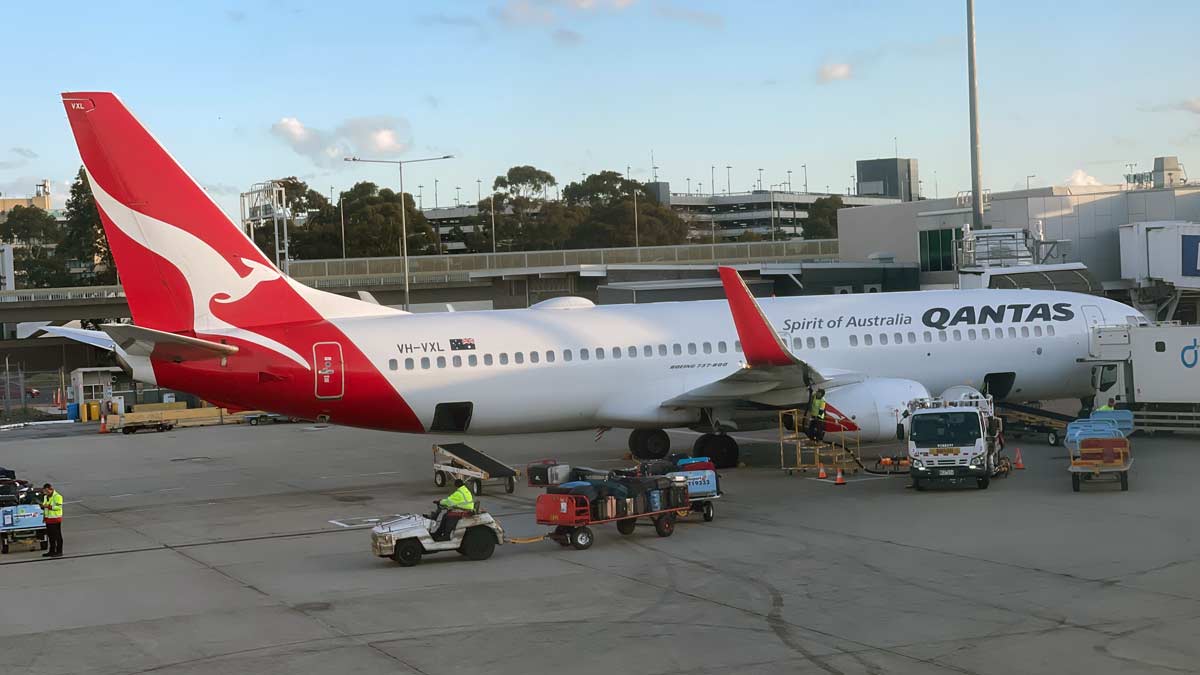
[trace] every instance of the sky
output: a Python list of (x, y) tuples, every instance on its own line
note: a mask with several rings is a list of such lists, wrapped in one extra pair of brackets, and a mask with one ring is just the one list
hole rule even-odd
[[(857, 159), (899, 156), (918, 158), (924, 195), (950, 196), (970, 187), (964, 0), (893, 0), (720, 2), (704, 0), (546, 0), (334, 2), (128, 2), (3, 3), (0, 60), (5, 70), (0, 97), (0, 194), (30, 194), (36, 181), (49, 177), (59, 206), (80, 163), (59, 98), (59, 91), (113, 90), (231, 216), (238, 214), (238, 193), (261, 180), (296, 175), (324, 194), (366, 180), (394, 188), (398, 179), (392, 166), (344, 163), (343, 155), (403, 160), (452, 154), (455, 158), (406, 167), (406, 187), (428, 208), (436, 204), (470, 203), (511, 165), (531, 164), (555, 174), (560, 185), (605, 169), (668, 180), (675, 191), (716, 191), (752, 189), (762, 171), (763, 187), (789, 180), (801, 190), (805, 168), (810, 190), (846, 193)], [(983, 186), (998, 191), (1033, 185), (1119, 183), (1127, 162), (1149, 171), (1154, 156), (1174, 154), (1200, 178), (1200, 3), (1191, 0), (1144, 3), (976, 0)]]

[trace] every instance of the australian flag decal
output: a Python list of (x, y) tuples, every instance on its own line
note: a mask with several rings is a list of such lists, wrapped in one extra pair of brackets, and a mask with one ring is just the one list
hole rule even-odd
[(475, 342), (474, 338), (458, 338), (454, 339), (450, 339), (450, 347), (452, 351), (469, 350), (475, 350)]

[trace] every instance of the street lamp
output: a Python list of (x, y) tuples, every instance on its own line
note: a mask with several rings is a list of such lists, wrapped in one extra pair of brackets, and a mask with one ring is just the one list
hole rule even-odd
[(792, 190), (792, 179), (791, 181), (792, 170), (787, 170), (787, 173), (786, 171), (788, 177), (787, 182), (788, 191), (791, 192)]
[(1030, 188), (1030, 183), (1031, 179), (1037, 177), (1035, 174), (1031, 174), (1026, 176), (1027, 188), (1028, 191)]
[(423, 211), (423, 185), (418, 185), (418, 209)]
[(460, 196), (461, 186), (455, 186), (456, 193), (455, 202), (455, 207), (459, 207), (461, 204)]
[[(343, 161), (352, 162), (375, 163), (396, 165), (398, 169), (401, 204), (401, 230), (400, 247), (403, 264), (404, 288), (404, 310), (408, 311), (410, 307), (410, 284), (407, 248), (406, 207), (404, 195), (403, 174), (403, 168), (405, 164), (443, 160), (453, 158), (450, 154), (441, 156), (407, 160), (386, 160), (366, 159), (355, 157), (346, 157)], [(435, 208), (436, 206), (436, 186), (437, 182), (435, 178)]]
[(759, 172), (758, 181), (758, 189), (761, 190), (762, 188), (762, 174), (763, 170), (762, 168), (758, 168), (758, 174)]
[[(338, 200), (338, 207), (340, 215), (341, 229), (341, 238), (342, 258), (346, 259), (346, 244), (345, 233), (344, 210), (343, 199), (344, 193), (339, 193)], [(331, 186), (330, 191), (330, 198), (332, 203), (334, 187)]]
[(808, 185), (807, 168), (807, 164), (802, 164), (803, 175), (804, 183), (804, 192), (808, 194)]
[(731, 190), (731, 182), (730, 177), (731, 165), (726, 165), (727, 175), (727, 182), (726, 195), (730, 194)]

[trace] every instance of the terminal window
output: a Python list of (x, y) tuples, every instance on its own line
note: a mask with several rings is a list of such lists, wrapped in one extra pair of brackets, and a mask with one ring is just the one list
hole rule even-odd
[(961, 229), (957, 228), (923, 231), (919, 232), (920, 270), (924, 272), (951, 271), (955, 269), (954, 262), (955, 242), (961, 239)]

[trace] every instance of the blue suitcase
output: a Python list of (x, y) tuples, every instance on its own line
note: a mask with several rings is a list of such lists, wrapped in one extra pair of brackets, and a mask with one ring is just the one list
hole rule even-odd
[(712, 460), (708, 457), (695, 457), (679, 460), (677, 464), (681, 469), (685, 467), (690, 464), (705, 462), (709, 462)]

